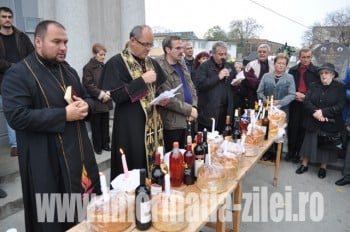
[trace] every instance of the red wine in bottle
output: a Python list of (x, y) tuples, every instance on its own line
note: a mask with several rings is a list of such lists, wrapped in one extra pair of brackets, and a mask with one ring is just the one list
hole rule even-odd
[(157, 151), (155, 154), (155, 159), (154, 166), (151, 173), (151, 195), (153, 196), (163, 191), (164, 189), (164, 173), (161, 168), (160, 163), (161, 165), (160, 157), (160, 153)]
[(194, 155), (192, 149), (192, 139), (190, 135), (188, 135), (187, 138), (187, 146), (186, 150), (184, 154), (184, 164), (185, 162), (184, 169), (184, 184), (189, 185), (190, 185), (194, 184), (195, 180), (194, 171)]

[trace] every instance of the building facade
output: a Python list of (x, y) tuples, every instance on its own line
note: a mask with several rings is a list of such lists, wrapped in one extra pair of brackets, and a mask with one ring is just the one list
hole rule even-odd
[[(67, 62), (71, 64), (78, 72), (81, 77), (83, 67), (89, 60), (92, 55), (91, 49), (93, 44), (97, 42), (105, 44), (107, 51), (107, 59), (121, 51), (129, 37), (129, 33), (133, 26), (145, 23), (145, 0), (73, 0), (0, 0), (0, 6), (5, 6), (11, 8), (14, 13), (14, 25), (21, 30), (25, 32), (33, 39), (34, 30), (38, 22), (42, 20), (51, 19), (55, 20), (61, 23), (65, 26), (69, 39), (68, 46)], [(6, 126), (3, 113), (4, 112), (0, 112), (0, 146), (8, 143)]]

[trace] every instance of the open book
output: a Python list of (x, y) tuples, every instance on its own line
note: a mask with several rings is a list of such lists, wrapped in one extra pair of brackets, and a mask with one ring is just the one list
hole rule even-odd
[(162, 100), (167, 99), (173, 97), (179, 93), (175, 93), (182, 87), (182, 84), (180, 84), (180, 85), (173, 89), (169, 90), (167, 90), (162, 93), (151, 102), (152, 105), (156, 105)]

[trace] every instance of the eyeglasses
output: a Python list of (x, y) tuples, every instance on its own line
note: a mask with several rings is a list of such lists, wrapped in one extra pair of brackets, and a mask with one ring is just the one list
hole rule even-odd
[(136, 42), (143, 46), (143, 47), (147, 48), (151, 48), (155, 45), (152, 43), (148, 43), (142, 42), (135, 38), (134, 38)]

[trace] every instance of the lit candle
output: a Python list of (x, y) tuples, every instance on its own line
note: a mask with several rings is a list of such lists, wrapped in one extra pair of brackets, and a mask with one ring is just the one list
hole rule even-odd
[(104, 201), (108, 201), (109, 199), (108, 189), (107, 187), (105, 175), (101, 172), (99, 172), (100, 178), (101, 189), (103, 196)]
[(273, 96), (272, 94), (270, 99), (272, 100), (270, 100), (271, 110), (272, 110), (273, 105), (274, 107), (273, 102)]
[(122, 149), (120, 148), (121, 157), (122, 161), (123, 171), (124, 171), (124, 175), (127, 179), (129, 177), (128, 172), (128, 168), (125, 155)]
[(211, 118), (212, 122), (212, 131), (211, 131), (214, 135), (215, 127), (215, 119), (213, 118)]
[(165, 174), (164, 179), (164, 185), (165, 193), (169, 196), (171, 193), (170, 180), (170, 176), (167, 172), (167, 174)]

